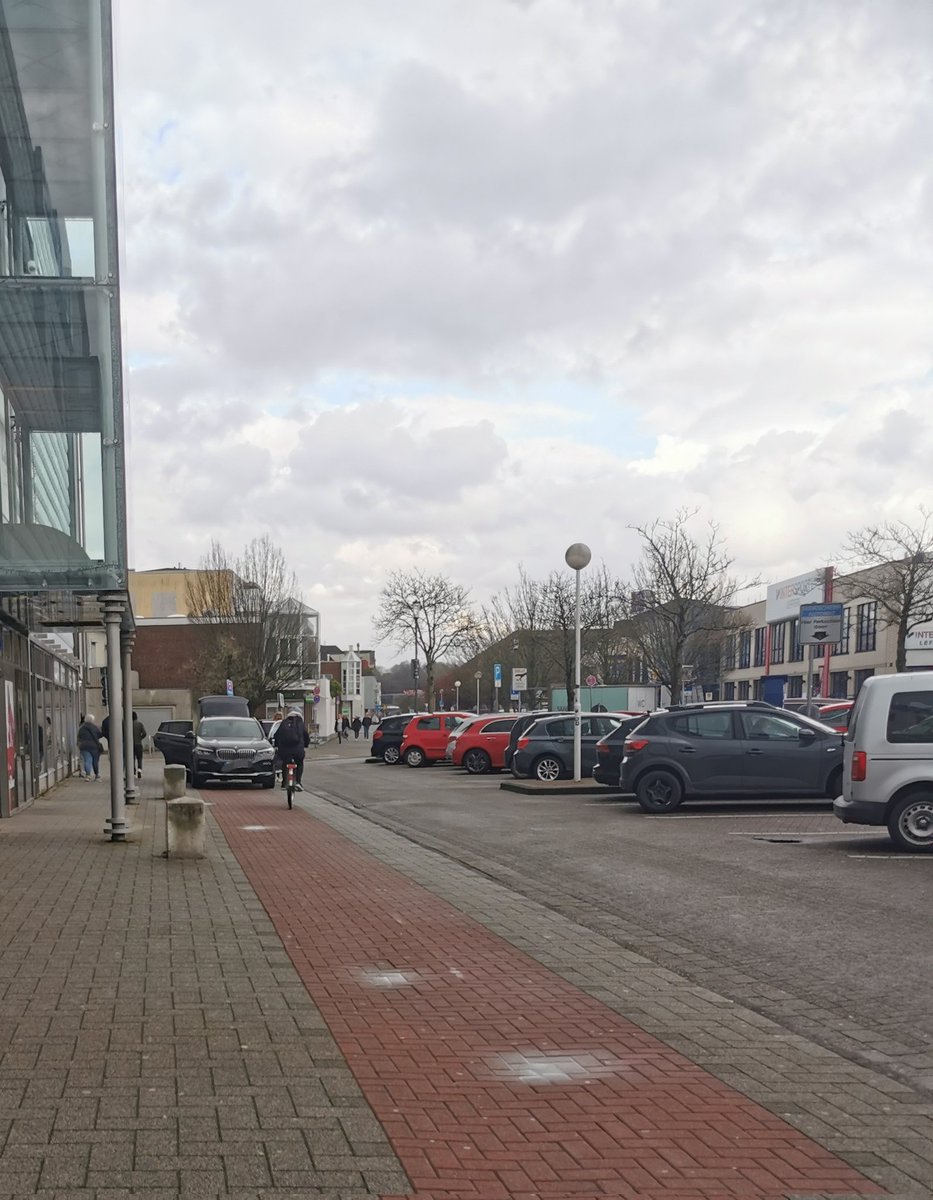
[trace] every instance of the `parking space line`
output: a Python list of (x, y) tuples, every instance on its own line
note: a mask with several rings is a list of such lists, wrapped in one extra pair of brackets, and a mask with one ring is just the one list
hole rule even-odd
[(926, 861), (933, 862), (933, 857), (928, 854), (913, 854), (906, 852), (901, 854), (848, 854), (846, 857), (858, 859), (884, 859), (902, 862), (909, 862), (916, 863)]

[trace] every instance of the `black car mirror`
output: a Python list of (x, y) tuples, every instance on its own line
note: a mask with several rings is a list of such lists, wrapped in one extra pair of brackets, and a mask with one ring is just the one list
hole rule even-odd
[(195, 735), (193, 730), (189, 730), (184, 734), (185, 740), (195, 741)]
[(807, 741), (814, 740), (817, 736), (816, 731), (808, 728), (800, 728), (798, 734), (799, 739), (802, 741)]

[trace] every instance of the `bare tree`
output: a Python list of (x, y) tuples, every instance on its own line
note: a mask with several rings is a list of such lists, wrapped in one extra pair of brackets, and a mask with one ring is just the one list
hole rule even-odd
[(302, 663), (309, 661), (305, 616), (297, 581), (279, 550), (267, 536), (251, 541), (238, 558), (214, 541), (196, 573), (188, 579), (188, 604), (192, 619), (211, 628), (203, 652), (192, 665), (196, 684), (206, 690), (223, 691), (226, 678), (232, 679), (239, 694), (247, 696), (253, 711), (301, 675)]
[(396, 571), (390, 573), (380, 595), (380, 605), (372, 625), (378, 639), (391, 641), (400, 649), (413, 648), (415, 661), (423, 655), (425, 666), (426, 700), (429, 709), (433, 710), (435, 703), (435, 680), (438, 664), (459, 654), (475, 636), (477, 620), (470, 604), (468, 590), (440, 574), (430, 575), (417, 570), (408, 572)]
[(906, 671), (906, 640), (912, 630), (933, 620), (933, 512), (921, 506), (919, 523), (914, 525), (898, 520), (866, 526), (849, 534), (844, 547), (844, 556), (859, 572), (850, 580), (840, 580), (838, 585), (844, 599), (863, 599), (876, 602), (887, 623), (897, 627), (897, 643), (895, 665), (898, 672)]
[(721, 646), (732, 624), (730, 609), (737, 593), (758, 581), (738, 581), (730, 572), (732, 562), (716, 524), (710, 523), (703, 537), (695, 539), (689, 528), (697, 510), (680, 509), (671, 520), (658, 519), (646, 526), (633, 526), (642, 541), (642, 555), (633, 572), (635, 593), (640, 599), (639, 610), (628, 624), (628, 640), (657, 680), (670, 690), (672, 700), (679, 700), (683, 689), (684, 667), (721, 659)]

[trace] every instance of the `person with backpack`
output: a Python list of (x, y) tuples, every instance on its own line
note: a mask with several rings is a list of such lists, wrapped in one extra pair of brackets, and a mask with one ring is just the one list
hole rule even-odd
[(283, 777), (282, 788), (286, 788), (285, 769), (290, 761), (295, 763), (295, 791), (303, 791), (301, 781), (303, 773), (306, 749), (311, 741), (300, 710), (291, 709), (283, 719), (273, 735), (273, 743), (277, 750), (282, 765)]

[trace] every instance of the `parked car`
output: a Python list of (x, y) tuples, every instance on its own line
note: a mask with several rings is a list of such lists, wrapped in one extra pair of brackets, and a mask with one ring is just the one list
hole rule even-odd
[(510, 770), (512, 761), (519, 738), (533, 725), (539, 720), (549, 717), (556, 716), (564, 717), (568, 714), (566, 710), (538, 710), (519, 713), (510, 733), (509, 740), (504, 756), (504, 767)]
[(505, 752), (511, 730), (517, 719), (517, 715), (490, 714), (479, 716), (461, 724), (453, 730), (447, 744), (445, 755), (455, 766), (462, 766), (469, 774), (482, 774), (503, 769)]
[(190, 766), (191, 752), (191, 734), (193, 730), (193, 723), (189, 720), (170, 720), (160, 724), (152, 739), (155, 748), (162, 753), (166, 765), (179, 765)]
[(845, 741), (845, 770), (841, 795), (834, 802), (834, 815), (845, 823), (887, 827), (890, 838), (898, 848), (906, 851), (933, 853), (933, 673), (919, 672), (874, 676), (865, 681), (857, 697)]
[(405, 728), (415, 715), (411, 713), (403, 713), (382, 718), (378, 726), (372, 729), (371, 756), (391, 765), (398, 763), (400, 755), (400, 749)]
[[(559, 715), (539, 719), (526, 729), (518, 739), (511, 763), (512, 774), (517, 778), (532, 777), (544, 782), (552, 782), (572, 775), (574, 768), (574, 714), (565, 712)], [(610, 733), (621, 723), (621, 717), (606, 713), (581, 713), (581, 773), (583, 777), (591, 777), (596, 758), (596, 743)]]
[(442, 711), (435, 713), (416, 716), (408, 724), (405, 729), (399, 751), (400, 760), (410, 767), (419, 767), (432, 764), (443, 759), (450, 734), (463, 720), (472, 717), (471, 713)]
[(596, 744), (596, 760), (592, 774), (594, 781), (618, 791), (620, 786), (621, 763), (624, 753), (625, 738), (645, 721), (648, 714), (643, 712), (633, 716), (623, 718), (618, 727), (600, 739)]
[(820, 706), (816, 715), (816, 719), (842, 733), (847, 731), (854, 704), (853, 700), (842, 700)]
[(250, 716), (248, 701), (246, 697), (234, 695), (224, 694), (220, 695), (209, 695), (200, 697), (197, 703), (197, 711), (198, 721), (204, 718), (212, 716)]
[(843, 747), (841, 734), (809, 717), (755, 701), (686, 706), (653, 713), (626, 739), (619, 783), (622, 791), (633, 792), (644, 812), (665, 813), (677, 809), (686, 798), (706, 796), (836, 796), (841, 788)]
[(275, 784), (274, 749), (265, 736), (259, 722), (251, 717), (233, 716), (217, 716), (201, 719), (195, 734), (189, 735), (192, 744), (191, 771), (192, 786), (196, 788), (208, 781), (215, 780), (258, 783), (268, 789)]

